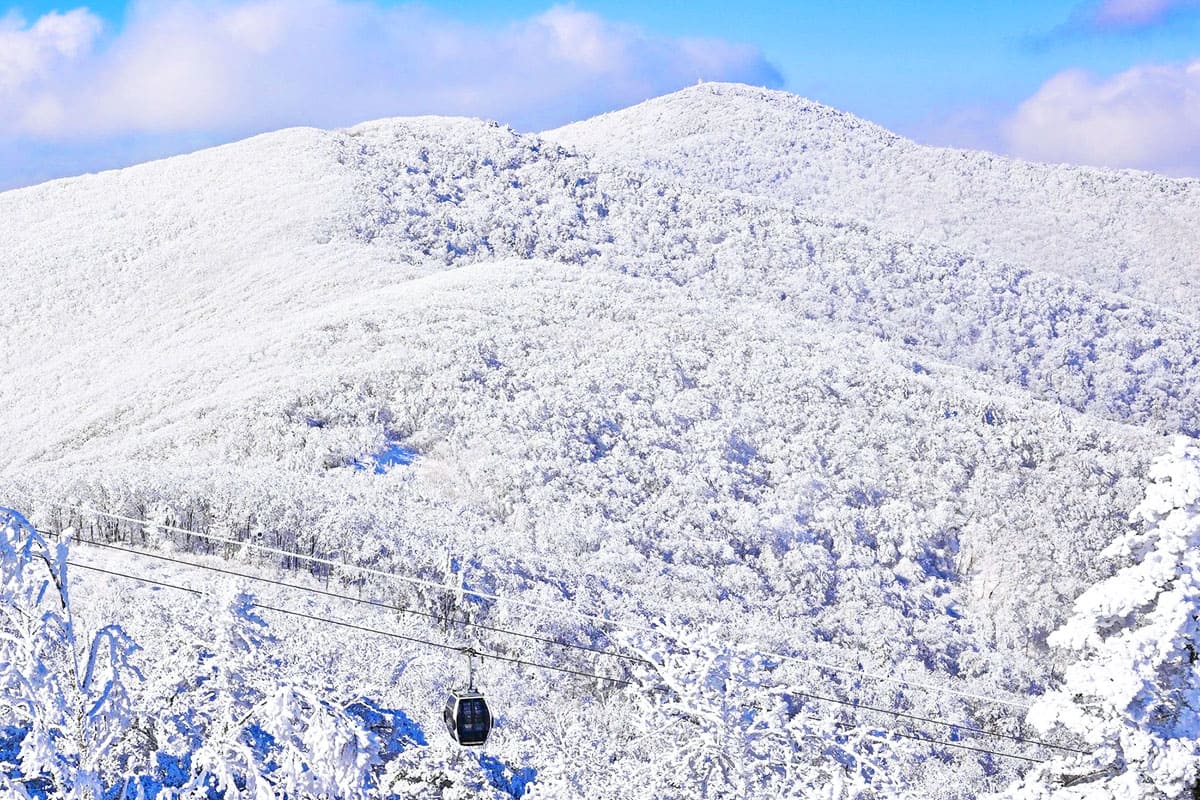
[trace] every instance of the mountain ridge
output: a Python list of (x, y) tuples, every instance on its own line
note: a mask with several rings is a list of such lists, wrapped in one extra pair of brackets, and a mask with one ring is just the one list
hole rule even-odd
[[(1125, 170), (1038, 164), (976, 151), (922, 146), (854, 117), (781, 92), (706, 84), (544, 133), (546, 138), (629, 168), (667, 175), (704, 187), (732, 189), (785, 199), (818, 216), (863, 221), (904, 236), (948, 245), (987, 258), (1005, 260), (1036, 269), (1056, 271), (1191, 314), (1200, 293), (1200, 240), (1192, 232), (1200, 228), (1200, 181)], [(1047, 260), (1044, 253), (1059, 251), (1059, 259)], [(756, 145), (741, 144), (752, 135)], [(771, 102), (749, 102), (762, 96)]]

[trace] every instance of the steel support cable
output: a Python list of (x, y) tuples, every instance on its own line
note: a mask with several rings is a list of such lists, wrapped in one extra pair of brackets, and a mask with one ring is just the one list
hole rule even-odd
[[(337, 568), (341, 568), (394, 579), (414, 585), (446, 591), (459, 591), (443, 584), (367, 567), (338, 562), (313, 556), (307, 556), (250, 542), (218, 536), (90, 508), (54, 502), (44, 498), (27, 495), (33, 499), (56, 508), (115, 519), (180, 533), (230, 545), (252, 547), (262, 552)], [(962, 691), (874, 672), (832, 664), (806, 656), (756, 650), (762, 655), (782, 660), (811, 664), (831, 671), (931, 692), (1026, 710), (1030, 708), (1029, 704), (1015, 700)], [(504, 603), (542, 610), (621, 628), (661, 636), (662, 632), (653, 628), (576, 611), (477, 591), (463, 589), (463, 594)]]
[[(264, 583), (406, 614), (414, 615), (445, 623), (454, 623), (495, 633), (537, 641), (550, 645), (582, 651), (647, 665), (653, 663), (646, 659), (609, 650), (565, 642), (556, 639), (526, 633), (405, 607), (379, 601), (354, 597), (314, 587), (309, 587), (269, 578), (197, 563), (164, 555), (102, 542), (87, 542), (79, 540), (81, 545), (88, 547), (99, 547), (231, 576)], [(61, 535), (55, 532), (38, 530), (43, 535), (57, 537)]]
[[(425, 612), (407, 609), (381, 602), (356, 598), (320, 589), (195, 563), (184, 560), (104, 543), (82, 543), (89, 547), (98, 547), (146, 557), (194, 568), (246, 579), (385, 609), (414, 614), (439, 621), (451, 621), (499, 633), (533, 639), (547, 643), (626, 659), (650, 666), (654, 665), (648, 660), (566, 643), (500, 628), (482, 625)], [(991, 731), (973, 726), (946, 722), (893, 710), (884, 709), (857, 702), (852, 703), (803, 692), (795, 692), (797, 695), (830, 702), (836, 702), (888, 714), (897, 717), (970, 732), (978, 735), (1009, 739), (1013, 741), (1055, 749), (1079, 753), (1085, 752), (1039, 740)], [(44, 535), (59, 536), (52, 532), (38, 530)], [(282, 609), (271, 608), (282, 613), (290, 613)], [(500, 657), (494, 653), (491, 657)]]
[(412, 577), (364, 566), (349, 564), (319, 557), (300, 554), (249, 541), (239, 540), (214, 534), (198, 532), (179, 527), (80, 506), (58, 503), (41, 498), (33, 497), (38, 501), (57, 508), (139, 524), (144, 526), (178, 533), (227, 545), (251, 547), (261, 552), (329, 567), (356, 571), (365, 574), (398, 580), (409, 584), (442, 591), (459, 592), (473, 597), (546, 611), (559, 615), (564, 614), (588, 621), (650, 633), (657, 633), (653, 628), (626, 623), (583, 612), (551, 606), (470, 589), (461, 589), (434, 581)]
[(895, 731), (890, 731), (894, 736), (941, 746), (987, 754), (999, 757), (1040, 764), (1047, 760), (1017, 754), (995, 751), (989, 749), (929, 738), (912, 734)]
[(795, 690), (793, 694), (815, 700), (883, 713), (899, 718), (926, 723), (969, 732), (977, 735), (1008, 739), (1019, 743), (1033, 745), (1065, 752), (1087, 755), (1087, 751), (1026, 737), (989, 730), (975, 726), (949, 722), (912, 714), (901, 711), (887, 709), (855, 701), (844, 700)]
[[(189, 567), (265, 583), (390, 610), (405, 612), (410, 610), (380, 602), (360, 599), (319, 589), (195, 563), (184, 560), (104, 543), (84, 543), (88, 547), (99, 547), (160, 560)], [(971, 732), (977, 735), (1008, 739), (1017, 742), (1083, 754), (1085, 751), (1053, 744), (1045, 741), (992, 731), (979, 727), (948, 722), (898, 711), (880, 708), (859, 702), (845, 701), (804, 692), (796, 691), (796, 695), (827, 702), (832, 702), (887, 714), (900, 718)], [(541, 641), (566, 647), (573, 646), (557, 641), (487, 626), (476, 626), (491, 631), (531, 638)], [(411, 611), (420, 616), (446, 622), (445, 617), (425, 612)], [(619, 654), (579, 646), (578, 649), (621, 657)], [(653, 667), (653, 663), (645, 659), (630, 659)], [(37, 530), (44, 535), (59, 536), (53, 532)], [(270, 608), (281, 613), (290, 613), (284, 609)], [(451, 621), (470, 624), (462, 620), (451, 619)], [(413, 642), (413, 637), (404, 637)]]
[[(338, 626), (422, 645), (463, 653), (466, 648), (351, 623), (260, 603), (255, 601), (252, 606), (259, 609)], [(473, 650), (481, 658), (490, 659), (604, 681), (624, 686), (635, 685), (633, 681), (496, 654)], [(199, 596), (210, 596), (206, 592), (188, 587), (129, 574), (68, 560), (67, 564), (72, 567), (189, 593)]]
[[(255, 603), (254, 607), (264, 610), (348, 628), (359, 631), (431, 647), (465, 653), (466, 648), (427, 640), (301, 612)], [(604, 681), (624, 686), (640, 685), (635, 682), (587, 672), (493, 654), (472, 651), (483, 658), (490, 658), (520, 665)], [(1041, 759), (920, 736), (885, 729), (886, 733), (904, 738), (936, 745), (1036, 763), (1045, 763)], [(206, 596), (205, 592), (187, 587), (132, 575), (76, 562), (67, 561), (69, 566), (148, 584), (177, 590), (200, 596)], [(845, 705), (857, 710), (871, 710), (893, 715), (899, 714), (891, 711), (799, 692), (791, 692), (797, 695)], [(666, 693), (671, 691), (665, 687), (645, 687), (650, 691)]]
[[(885, 728), (880, 733), (916, 741), (953, 748), (1035, 763), (1047, 763), (1043, 760), (1018, 754), (995, 751), (985, 748), (976, 747), (955, 742), (930, 738), (912, 733), (906, 733)], [(849, 731), (856, 730), (856, 726), (846, 722), (834, 722), (833, 726)], [(820, 716), (814, 716), (809, 719), (822, 720)]]

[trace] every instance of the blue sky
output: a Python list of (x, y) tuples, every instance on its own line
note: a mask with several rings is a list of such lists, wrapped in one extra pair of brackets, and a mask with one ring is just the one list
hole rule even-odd
[(525, 130), (542, 129), (704, 80), (738, 80), (781, 88), (850, 111), (925, 143), (984, 148), (1035, 159), (1155, 169), (1182, 176), (1200, 172), (1200, 0), (1044, 0), (1040, 2), (827, 2), (653, 3), (606, 0), (568, 4), (447, 0), (417, 4), (370, 0), (107, 0), (82, 6), (41, 0), (8, 5), (0, 20), (0, 159), (0, 188), (181, 152), (292, 124), (345, 125), (369, 118), (412, 113), (471, 114), (499, 119)]

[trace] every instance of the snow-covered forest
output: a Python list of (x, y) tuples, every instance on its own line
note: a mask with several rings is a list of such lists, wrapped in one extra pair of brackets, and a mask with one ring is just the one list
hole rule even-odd
[[(1192, 798), (1200, 759), (1200, 676), (1195, 649), (1200, 587), (1200, 181), (1038, 164), (915, 145), (857, 118), (780, 92), (706, 84), (538, 136), (477, 120), (405, 117), (340, 130), (292, 129), (156, 163), (0, 194), (4, 348), (0, 348), (0, 550), (0, 786), (8, 796), (48, 798), (1019, 798)], [(442, 724), (445, 696), (468, 682), (468, 647), (495, 720), (485, 748), (460, 748)]]

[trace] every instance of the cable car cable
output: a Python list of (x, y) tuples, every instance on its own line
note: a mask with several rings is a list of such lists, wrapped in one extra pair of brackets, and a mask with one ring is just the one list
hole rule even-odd
[[(886, 709), (855, 701), (846, 701), (795, 690), (796, 695), (827, 702), (831, 702), (888, 714), (892, 716), (970, 732), (977, 735), (1008, 739), (1013, 741), (1086, 755), (1084, 751), (1039, 740), (989, 730), (974, 726), (948, 722), (899, 711)], [(100, 547), (161, 560), (181, 565), (231, 576), (247, 579), (386, 609), (406, 612), (410, 610), (375, 601), (364, 600), (323, 590), (198, 564), (182, 560), (103, 543), (80, 543), (86, 546)], [(524, 637), (568, 647), (568, 644), (503, 629), (477, 625), (486, 630)], [(438, 615), (413, 610), (416, 615), (442, 621), (446, 619)], [(384, 632), (344, 623), (348, 627), (384, 635), (390, 635)], [(286, 614), (300, 614), (283, 609), (261, 606), (270, 610)], [(607, 651), (599, 651), (580, 646), (579, 649), (622, 657)], [(496, 654), (479, 654), (504, 660), (509, 658)], [(648, 659), (631, 659), (647, 665), (654, 665)], [(37, 530), (44, 535), (59, 536), (53, 532)], [(428, 642), (410, 637), (401, 637), (409, 641)], [(628, 686), (631, 681), (614, 681)], [(86, 565), (72, 564), (87, 569)], [(516, 659), (516, 663), (528, 663)], [(461, 620), (452, 620), (469, 624)]]
[(984, 748), (975, 747), (968, 745), (929, 738), (897, 731), (889, 731), (894, 735), (903, 738), (953, 748), (987, 754), (1000, 757), (1041, 764), (1047, 760), (1011, 753), (994, 751)]
[[(256, 608), (315, 621), (323, 622), (364, 632), (461, 653), (465, 649), (459, 646), (436, 642), (393, 632), (362, 626), (347, 622), (254, 602), (252, 606)], [(494, 653), (475, 651), (481, 658), (491, 659), (588, 678), (605, 681), (624, 686), (636, 685), (633, 681), (516, 658)], [(206, 592), (179, 585), (131, 575), (103, 568), (68, 560), (67, 564), (73, 567), (185, 592), (200, 596), (207, 596)]]
[(855, 701), (850, 701), (794, 690), (793, 694), (820, 701), (834, 703), (855, 708), (859, 708), (886, 714), (896, 717), (927, 723), (970, 732), (979, 735), (1008, 739), (1016, 742), (1084, 755), (1089, 755), (1087, 751), (1055, 744), (1042, 740), (989, 730), (970, 725), (949, 722), (916, 715), (901, 711), (887, 709)]
[[(911, 740), (953, 748), (1035, 763), (1046, 763), (1046, 760), (1012, 753), (995, 751), (985, 748), (981, 748), (950, 741), (935, 739), (924, 736), (883, 728), (881, 733)], [(834, 721), (833, 725), (844, 730), (855, 730), (855, 726), (849, 723)], [(818, 716), (810, 717), (813, 721), (820, 721), (824, 719)]]
[[(364, 632), (447, 650), (463, 652), (465, 648), (431, 641), (300, 612), (254, 603), (253, 607), (319, 622), (323, 622)], [(492, 654), (478, 653), (481, 657), (490, 658), (530, 667), (555, 671), (609, 682), (625, 686), (635, 685), (635, 682), (586, 672)], [(1038, 763), (1045, 761), (1026, 756), (939, 740), (888, 730), (887, 732), (900, 737), (937, 745), (993, 755), (999, 757)], [(144, 578), (81, 563), (68, 561), (69, 566), (162, 587), (182, 591), (204, 597), (206, 592), (170, 583)], [(836, 703), (863, 710), (874, 710), (896, 716), (896, 712), (828, 698), (823, 698), (795, 690), (793, 694)], [(666, 692), (665, 687), (646, 687), (652, 691)]]
[(239, 540), (208, 533), (203, 533), (179, 527), (80, 506), (72, 506), (28, 495), (38, 501), (57, 508), (139, 524), (147, 527), (171, 531), (223, 544), (251, 547), (261, 552), (336, 568), (347, 569), (444, 591), (459, 592), (483, 599), (546, 611), (556, 614), (565, 614), (590, 621), (655, 634), (660, 633), (652, 628), (610, 619), (601, 616), (559, 607), (555, 607), (470, 589), (462, 589), (426, 579), (416, 578), (369, 567), (345, 563), (310, 555), (305, 555), (244, 540)]
[[(160, 529), (173, 531), (203, 539), (238, 546), (245, 545), (263, 552), (338, 568), (348, 569), (398, 580), (412, 584), (447, 591), (460, 591), (444, 584), (367, 567), (354, 565), (296, 553), (255, 543), (218, 536), (90, 508), (55, 502), (32, 495), (25, 495), (33, 499), (56, 508), (120, 520)], [(820, 661), (807, 656), (786, 654), (767, 651), (755, 651), (775, 658), (811, 664), (829, 670), (918, 689), (1026, 710), (1031, 707), (1027, 703), (948, 688), (868, 671), (861, 668), (849, 668)], [(648, 627), (575, 611), (477, 591), (463, 589), (462, 593), (485, 599), (573, 616), (577, 618), (660, 636), (661, 631)]]
[[(176, 532), (226, 544), (250, 546), (260, 551), (290, 558), (392, 578), (415, 585), (447, 591), (460, 591), (444, 584), (385, 571), (296, 553), (255, 543), (218, 536), (90, 508), (59, 503), (30, 495), (26, 495), (53, 507), (111, 518)], [(1030, 706), (1026, 703), (957, 690), (872, 672), (859, 668), (842, 667), (805, 656), (792, 655), (766, 651), (759, 651), (763, 655), (811, 664), (833, 671), (933, 692), (1028, 710)], [(622, 628), (650, 633), (661, 637), (661, 632), (656, 629), (579, 612), (472, 590), (461, 590), (466, 594), (485, 599), (565, 614)]]
[[(90, 508), (59, 503), (30, 495), (34, 499), (57, 508), (112, 518), (231, 545), (247, 545), (260, 551), (290, 558), (392, 578), (412, 584), (448, 591), (459, 591), (443, 584), (390, 572), (296, 553), (255, 543), (218, 536)], [(762, 655), (812, 664), (829, 670), (939, 693), (1027, 710), (1031, 707), (1026, 703), (947, 688), (867, 671), (861, 668), (842, 667), (805, 656), (759, 651)], [(631, 630), (648, 632), (661, 637), (661, 632), (656, 629), (579, 612), (471, 590), (463, 590), (463, 594), (552, 612), (569, 614), (576, 617)]]
[[(391, 632), (286, 609), (255, 603), (256, 607), (266, 610), (315, 621), (324, 622), (368, 633), (420, 643), (455, 651), (462, 652), (465, 648), (453, 645), (424, 641)], [(477, 655), (484, 659), (491, 659), (593, 679), (600, 680), (623, 686), (638, 685), (633, 681), (526, 660), (494, 653), (476, 651)]]
[[(198, 564), (164, 555), (107, 543), (78, 540), (82, 546), (103, 548), (237, 577), (394, 611), (423, 617), (442, 622), (450, 622), (501, 634), (533, 640), (556, 646), (583, 651), (647, 665), (652, 664), (649, 660), (608, 650), (566, 642), (555, 639), (493, 626), (458, 618), (403, 607), (379, 601), (354, 597), (314, 587), (308, 587), (262, 576), (248, 574), (209, 565)], [(36, 529), (41, 535), (57, 537), (62, 534)]]

